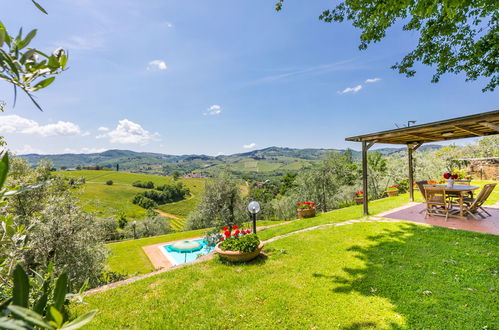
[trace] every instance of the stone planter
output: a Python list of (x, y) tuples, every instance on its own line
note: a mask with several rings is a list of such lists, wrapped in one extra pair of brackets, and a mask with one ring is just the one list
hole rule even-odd
[(354, 197), (355, 202), (358, 204), (363, 204), (363, 197)]
[(398, 189), (396, 190), (387, 190), (386, 192), (389, 198), (390, 197), (398, 196), (399, 191)]
[(240, 262), (249, 261), (257, 257), (260, 253), (264, 246), (263, 242), (261, 242), (255, 250), (251, 252), (229, 251), (224, 251), (219, 248), (221, 242), (217, 244), (215, 248), (215, 252), (219, 254), (222, 258), (232, 262)]
[(303, 219), (301, 218), (306, 218), (315, 217), (316, 215), (316, 209), (314, 208), (310, 208), (312, 209), (297, 209), (298, 214), (298, 218)]

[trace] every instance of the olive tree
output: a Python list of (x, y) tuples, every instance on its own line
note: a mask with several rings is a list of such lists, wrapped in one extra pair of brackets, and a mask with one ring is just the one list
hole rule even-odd
[(106, 258), (107, 249), (101, 242), (95, 218), (82, 210), (74, 193), (69, 185), (64, 179), (51, 176), (50, 168), (52, 168), (50, 163), (42, 163), (33, 170), (24, 159), (13, 159), (7, 185), (12, 188), (18, 190), (16, 194), (8, 198), (5, 206), (1, 213), (12, 217), (14, 223), (28, 228), (26, 248), (23, 252), (22, 262), (27, 269), (43, 273), (50, 264), (54, 265), (56, 275), (66, 269), (74, 289), (78, 289), (87, 279), (92, 283), (97, 281), (102, 272)]
[(237, 181), (226, 172), (223, 172), (217, 177), (206, 182), (203, 196), (196, 208), (189, 216), (186, 227), (190, 229), (195, 229), (239, 225), (243, 222), (245, 214), (243, 200), (241, 196), (241, 188)]

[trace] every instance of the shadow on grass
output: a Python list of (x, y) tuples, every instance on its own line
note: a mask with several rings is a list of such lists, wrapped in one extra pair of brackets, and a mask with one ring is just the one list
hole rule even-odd
[[(376, 296), (387, 298), (393, 304), (395, 312), (404, 317), (409, 328), (470, 329), (492, 328), (497, 321), (494, 314), (497, 306), (497, 268), (499, 263), (498, 236), (434, 227), (419, 226), (414, 224), (404, 224), (396, 230), (383, 230), (381, 234), (368, 237), (367, 244), (361, 243), (348, 249), (357, 258), (363, 261), (364, 266), (359, 268), (342, 268), (348, 275), (344, 277), (315, 273), (311, 276), (332, 281), (336, 286), (334, 291), (347, 294), (355, 291), (366, 296)], [(377, 327), (368, 322), (348, 325), (344, 329), (359, 329)]]
[(217, 255), (215, 256), (214, 261), (222, 264), (228, 266), (234, 266), (238, 267), (242, 265), (253, 266), (257, 266), (265, 264), (268, 258), (267, 254), (261, 253), (254, 259), (249, 261), (243, 262), (234, 262), (226, 260)]

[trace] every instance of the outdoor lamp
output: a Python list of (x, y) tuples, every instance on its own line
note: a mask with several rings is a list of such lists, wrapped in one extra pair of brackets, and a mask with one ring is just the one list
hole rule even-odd
[(247, 208), (249, 212), (251, 215), (253, 223), (253, 233), (257, 234), (256, 233), (256, 215), (260, 210), (260, 205), (258, 202), (254, 201), (253, 201), (249, 203)]

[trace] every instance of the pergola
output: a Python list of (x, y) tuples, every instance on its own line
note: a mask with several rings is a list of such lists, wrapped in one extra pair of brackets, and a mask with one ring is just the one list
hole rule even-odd
[(408, 166), (409, 188), (410, 200), (414, 202), (414, 172), (413, 153), (424, 143), (436, 142), (466, 138), (493, 135), (499, 133), (499, 110), (495, 110), (489, 112), (439, 121), (425, 124), (417, 125), (374, 133), (346, 138), (346, 141), (362, 142), (362, 154), (363, 186), (364, 194), (363, 198), (364, 214), (368, 216), (368, 178), (367, 163), (368, 151), (375, 143), (402, 145), (406, 145), (408, 149)]

